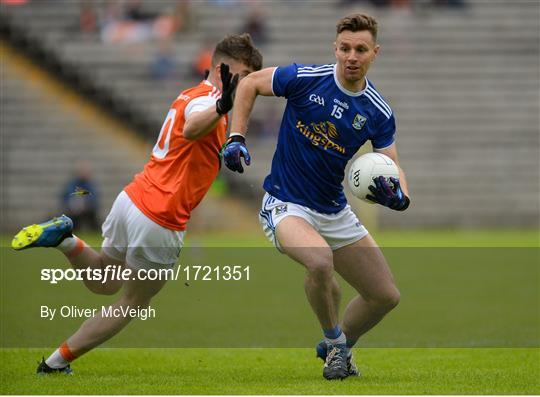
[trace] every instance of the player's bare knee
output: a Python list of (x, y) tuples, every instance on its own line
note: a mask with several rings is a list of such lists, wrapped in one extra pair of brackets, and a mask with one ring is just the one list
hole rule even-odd
[(123, 294), (123, 298), (124, 304), (132, 306), (141, 306), (141, 307), (149, 305), (152, 297), (158, 292), (152, 288), (136, 288), (138, 289), (130, 288), (125, 288)]
[(397, 288), (389, 289), (389, 290), (377, 297), (375, 304), (377, 307), (378, 311), (386, 313), (392, 310), (399, 304), (400, 300), (400, 294)]
[(325, 281), (331, 279), (333, 274), (334, 268), (331, 257), (323, 256), (321, 257), (312, 259), (306, 265), (309, 276), (316, 281)]
[(146, 294), (139, 294), (133, 293), (135, 294), (128, 294), (123, 296), (122, 300), (124, 305), (125, 305), (133, 307), (138, 307), (136, 306), (144, 307), (149, 305), (152, 297)]
[(121, 283), (112, 284), (94, 283), (87, 283), (86, 285), (90, 291), (96, 294), (101, 295), (113, 295), (117, 293), (120, 289), (122, 285), (121, 284)]
[(120, 289), (122, 285), (121, 283), (116, 283), (118, 284), (105, 284), (103, 287), (102, 294), (105, 295), (113, 295), (117, 293)]
[(399, 290), (395, 289), (392, 292), (386, 296), (386, 308), (390, 311), (396, 307), (399, 304), (401, 297)]
[(387, 313), (394, 309), (398, 305), (400, 301), (400, 294), (398, 290), (394, 287), (381, 292), (376, 295), (365, 298), (367, 302), (373, 311), (380, 313)]

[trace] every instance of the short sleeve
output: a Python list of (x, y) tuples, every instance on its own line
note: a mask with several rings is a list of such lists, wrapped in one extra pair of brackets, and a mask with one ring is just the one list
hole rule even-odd
[(295, 87), (297, 80), (297, 75), (298, 65), (294, 63), (287, 66), (280, 66), (275, 69), (272, 78), (272, 90), (275, 96), (282, 97), (288, 97), (295, 92)]
[(394, 115), (393, 114), (388, 118), (384, 117), (382, 122), (377, 126), (376, 132), (371, 139), (372, 145), (374, 149), (384, 149), (392, 145), (395, 141), (396, 127)]
[(211, 107), (215, 106), (217, 98), (208, 95), (204, 96), (197, 97), (193, 99), (189, 102), (185, 108), (184, 113), (184, 117), (186, 120), (191, 113), (203, 111)]

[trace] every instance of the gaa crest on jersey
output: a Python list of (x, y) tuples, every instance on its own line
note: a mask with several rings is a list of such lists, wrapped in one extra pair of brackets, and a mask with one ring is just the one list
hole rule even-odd
[(361, 130), (364, 126), (367, 120), (367, 118), (359, 114), (356, 114), (352, 124), (353, 128), (357, 130)]

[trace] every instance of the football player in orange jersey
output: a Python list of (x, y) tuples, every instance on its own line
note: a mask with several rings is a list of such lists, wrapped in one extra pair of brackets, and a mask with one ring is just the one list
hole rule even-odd
[[(212, 67), (207, 77), (197, 86), (183, 91), (173, 102), (166, 117), (148, 163), (144, 168), (118, 196), (102, 227), (103, 240), (101, 252), (95, 251), (72, 233), (73, 225), (71, 219), (64, 215), (44, 223), (25, 227), (13, 238), (12, 247), (17, 250), (36, 247), (55, 247), (64, 253), (74, 269), (93, 269), (109, 275), (112, 267), (128, 269), (135, 275), (146, 269), (172, 268), (178, 259), (190, 213), (200, 202), (217, 176), (220, 166), (220, 151), (225, 142), (228, 119), (227, 114), (232, 109), (234, 93), (239, 80), (262, 67), (262, 56), (248, 34), (229, 35), (218, 43), (212, 56)], [(37, 370), (38, 374), (57, 372), (71, 374), (70, 362), (109, 339), (125, 327), (131, 319), (130, 315), (106, 316), (97, 309), (95, 316), (90, 318), (47, 359), (43, 359)], [(123, 286), (121, 297), (110, 307), (116, 313), (130, 309), (148, 308), (151, 299), (165, 284), (166, 280), (149, 281), (135, 277), (125, 280), (110, 279), (106, 281), (91, 279), (88, 273), (83, 273), (85, 285), (93, 292), (107, 295), (114, 294)]]

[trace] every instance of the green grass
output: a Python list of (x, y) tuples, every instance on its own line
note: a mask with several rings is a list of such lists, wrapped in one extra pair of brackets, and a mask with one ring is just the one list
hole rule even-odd
[[(530, 229), (458, 230), (431, 230), (415, 230), (375, 231), (371, 233), (380, 246), (387, 247), (540, 247), (540, 230)], [(265, 239), (262, 233), (258, 233), (232, 236), (225, 233), (216, 233), (209, 235), (193, 235), (187, 234), (187, 243), (193, 245), (223, 247), (235, 246), (240, 247), (261, 247), (270, 246), (269, 242)]]
[(5, 394), (535, 394), (539, 393), (540, 349), (371, 349), (357, 350), (359, 368), (363, 373), (363, 377), (330, 382), (324, 380), (321, 375), (321, 361), (314, 359), (314, 351), (307, 349), (99, 349), (82, 358), (73, 365), (75, 374), (71, 376), (59, 375), (39, 377), (34, 374), (35, 363), (43, 351), (25, 350), (2, 350), (2, 383), (0, 393)]
[[(540, 231), (533, 229), (518, 229), (450, 230), (393, 230), (371, 231), (379, 245), (389, 247), (540, 247)], [(271, 246), (259, 229), (253, 233), (237, 234), (226, 233), (196, 234), (188, 232), (185, 241), (188, 246), (221, 247), (267, 247)], [(79, 235), (91, 246), (100, 246), (102, 239), (99, 233), (83, 233)], [(0, 243), (2, 247), (9, 247), (12, 235), (0, 235)]]
[[(68, 267), (63, 256), (55, 250), (29, 250), (19, 253), (3, 248), (0, 269), (0, 375), (0, 393), (5, 394), (540, 394), (540, 310), (538, 249), (501, 247), (538, 247), (538, 231), (503, 230), (499, 231), (457, 231), (379, 232), (374, 237), (385, 247), (426, 247), (411, 249), (389, 249), (385, 251), (402, 294), (402, 302), (386, 319), (364, 338), (355, 353), (364, 376), (339, 382), (326, 382), (321, 375), (321, 362), (315, 359), (312, 346), (320, 339), (320, 331), (306, 301), (302, 287), (303, 271), (299, 266), (276, 252), (258, 235), (237, 236), (219, 235), (190, 236), (188, 246), (230, 247), (199, 250), (194, 248), (184, 250), (181, 259), (217, 264), (247, 261), (254, 266), (250, 282), (231, 284), (220, 282), (169, 282), (153, 302), (160, 317), (150, 321), (135, 321), (108, 344), (82, 357), (73, 364), (75, 376), (37, 377), (34, 373), (37, 361), (80, 325), (80, 318), (54, 321), (38, 319), (39, 305), (75, 304), (81, 307), (108, 304), (114, 297), (95, 296), (87, 291), (80, 282), (68, 282), (53, 286), (38, 280), (41, 267)], [(96, 234), (84, 236), (88, 243), (98, 245), (101, 239)], [(354, 295), (354, 291), (344, 285), (343, 303)], [(436, 248), (432, 247), (490, 247), (486, 248)], [(9, 241), (9, 236), (3, 236), (2, 245)], [(243, 346), (267, 346), (252, 349)]]

